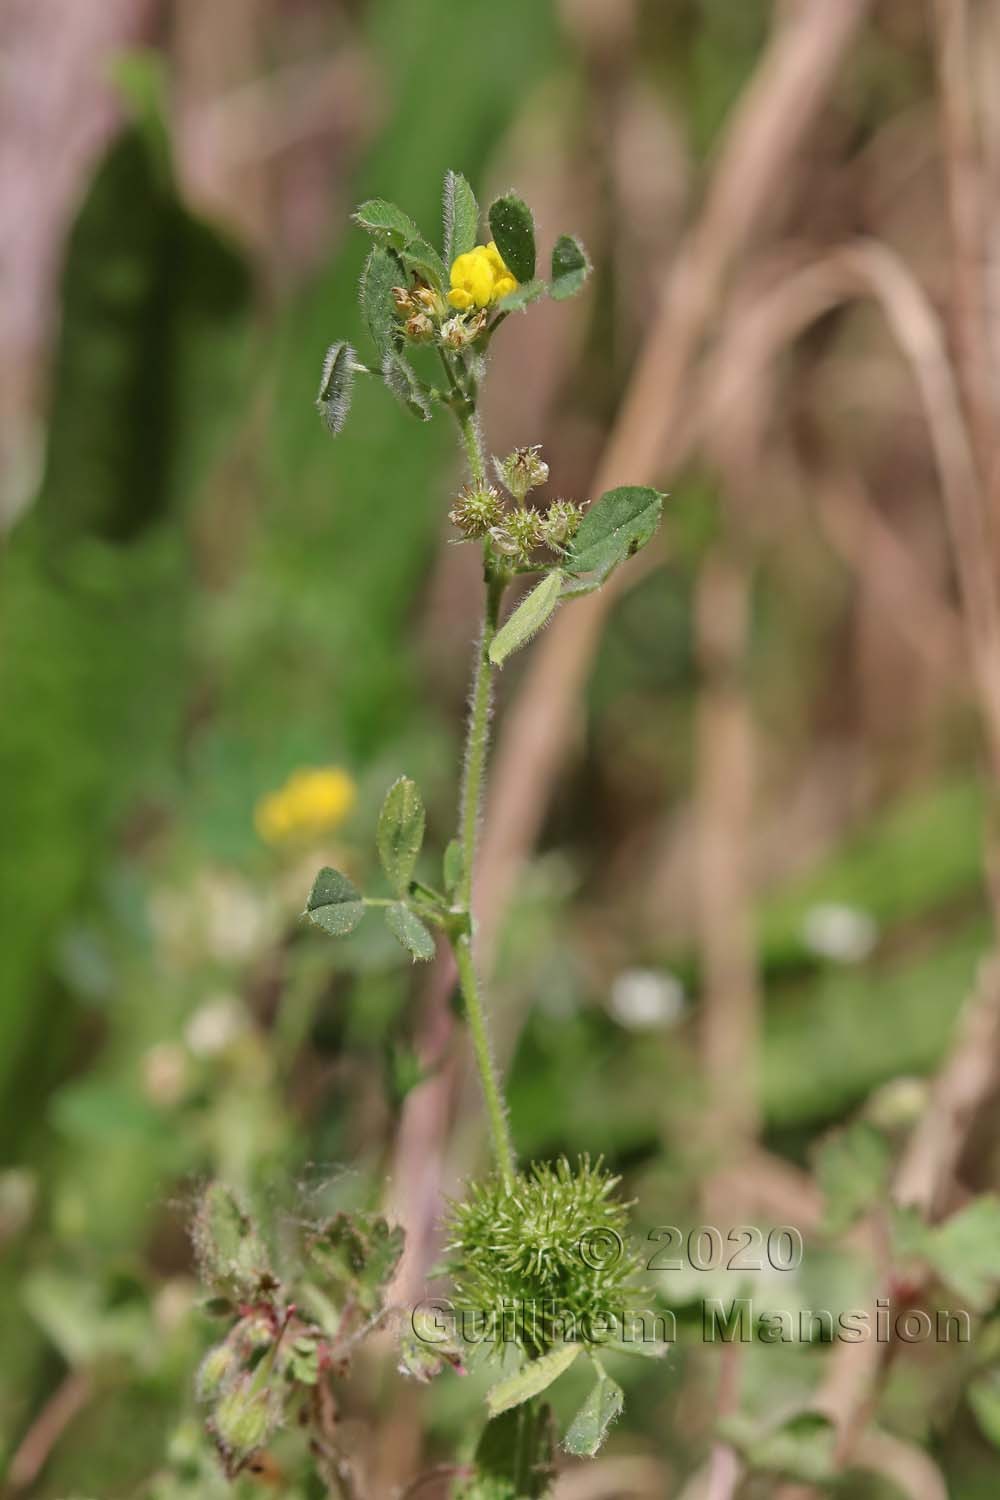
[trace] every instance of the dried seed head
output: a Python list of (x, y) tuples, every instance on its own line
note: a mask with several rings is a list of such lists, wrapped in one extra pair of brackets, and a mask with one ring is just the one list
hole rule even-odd
[(449, 518), (467, 539), (481, 538), (497, 525), (503, 513), (501, 498), (497, 490), (491, 485), (466, 485), (459, 494), (449, 514)]
[(419, 312), (408, 318), (404, 325), (404, 332), (407, 338), (413, 342), (426, 342), (433, 334), (434, 326), (430, 317), (425, 312)]
[(440, 314), (443, 309), (443, 303), (440, 295), (428, 286), (421, 284), (414, 288), (412, 295), (413, 300), (416, 306), (425, 311)]
[(397, 314), (403, 317), (411, 316), (418, 308), (413, 295), (409, 289), (397, 286), (392, 288), (391, 294)]
[(545, 483), (550, 475), (548, 465), (540, 458), (540, 445), (518, 448), (502, 460), (494, 458), (494, 464), (498, 477), (511, 494), (521, 502), (530, 490)]
[(488, 317), (487, 313), (484, 309), (472, 316), (455, 315), (443, 324), (441, 330), (442, 342), (451, 349), (458, 350), (465, 348), (476, 340), (484, 330)]

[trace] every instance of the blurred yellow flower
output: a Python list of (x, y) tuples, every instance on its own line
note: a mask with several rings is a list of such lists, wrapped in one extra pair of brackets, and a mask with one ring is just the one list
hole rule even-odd
[(516, 289), (518, 284), (503, 261), (495, 243), (491, 241), (487, 246), (479, 246), (457, 257), (451, 267), (449, 301), (452, 307), (461, 312), (473, 307), (482, 309), (496, 302)]
[(303, 768), (295, 771), (281, 788), (260, 798), (255, 808), (254, 821), (258, 833), (265, 842), (275, 845), (291, 839), (328, 833), (341, 824), (353, 808), (357, 794), (356, 784), (347, 772), (338, 767), (322, 768)]

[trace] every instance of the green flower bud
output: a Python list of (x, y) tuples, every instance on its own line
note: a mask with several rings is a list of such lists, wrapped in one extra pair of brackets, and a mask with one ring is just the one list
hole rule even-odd
[(530, 490), (545, 483), (549, 476), (549, 467), (540, 457), (540, 445), (516, 449), (502, 461), (494, 457), (494, 467), (501, 482), (513, 497), (521, 502)]
[(215, 1407), (210, 1424), (216, 1440), (226, 1456), (237, 1464), (242, 1464), (267, 1443), (279, 1425), (281, 1414), (281, 1403), (267, 1386), (257, 1391), (253, 1387), (253, 1377), (248, 1375), (223, 1394)]
[(238, 1371), (239, 1361), (233, 1348), (228, 1343), (222, 1342), (210, 1348), (202, 1360), (196, 1376), (195, 1385), (197, 1398), (202, 1401), (213, 1400)]

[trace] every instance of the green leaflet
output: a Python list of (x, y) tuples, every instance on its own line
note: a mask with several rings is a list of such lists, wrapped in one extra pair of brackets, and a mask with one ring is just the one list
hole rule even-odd
[(582, 1406), (575, 1415), (563, 1440), (563, 1447), (570, 1453), (579, 1457), (590, 1457), (595, 1455), (601, 1446), (611, 1424), (621, 1413), (624, 1403), (624, 1395), (621, 1387), (599, 1367), (596, 1381)]
[(924, 1256), (944, 1283), (955, 1291), (975, 1312), (987, 1312), (995, 1300), (1000, 1282), (1000, 1199), (994, 1194), (985, 1194), (928, 1232), (923, 1248)]
[(441, 292), (449, 280), (443, 261), (437, 251), (418, 235), (399, 251), (400, 258), (407, 270), (415, 273), (423, 280)]
[(405, 278), (398, 258), (377, 245), (370, 253), (362, 273), (359, 289), (361, 308), (367, 327), (381, 358), (393, 351), (393, 337), (397, 329), (391, 290)]
[(349, 411), (356, 358), (355, 352), (349, 343), (339, 342), (330, 347), (325, 357), (317, 405), (332, 435), (337, 435), (342, 429)]
[(487, 1405), (490, 1415), (494, 1417), (531, 1399), (546, 1389), (570, 1367), (581, 1351), (581, 1346), (576, 1344), (566, 1344), (539, 1358), (526, 1364), (513, 1375), (501, 1381), (487, 1393)]
[(560, 569), (553, 569), (521, 602), (497, 633), (489, 647), (489, 660), (496, 666), (502, 665), (508, 657), (522, 647), (548, 620), (558, 604), (564, 576)]
[(478, 204), (472, 189), (462, 174), (450, 171), (445, 176), (443, 207), (443, 238), (445, 263), (449, 267), (458, 256), (471, 250), (477, 243), (479, 212)]
[(366, 911), (361, 895), (350, 880), (340, 872), (325, 866), (317, 875), (308, 899), (305, 913), (312, 922), (330, 935), (338, 937), (349, 935), (358, 925)]
[(535, 276), (536, 254), (533, 218), (527, 205), (513, 193), (495, 200), (489, 211), (489, 222), (492, 236), (504, 261), (518, 282), (530, 282)]
[(393, 203), (380, 199), (372, 199), (361, 204), (352, 216), (355, 222), (373, 236), (379, 244), (392, 249), (401, 250), (409, 243), (420, 238), (419, 228), (407, 214)]
[(580, 240), (573, 236), (563, 234), (557, 241), (552, 252), (551, 269), (551, 294), (555, 300), (563, 300), (572, 296), (580, 291), (590, 272), (590, 264), (585, 250)]
[(873, 1125), (864, 1121), (856, 1121), (824, 1139), (816, 1154), (815, 1172), (824, 1196), (824, 1230), (835, 1237), (845, 1231), (882, 1197), (887, 1187), (892, 1156), (888, 1141)]
[(405, 894), (409, 886), (423, 841), (425, 826), (425, 810), (419, 790), (414, 782), (402, 776), (390, 788), (384, 800), (377, 824), (376, 843), (380, 861), (389, 880), (399, 895)]
[(432, 934), (420, 918), (402, 902), (397, 902), (387, 908), (385, 915), (386, 924), (393, 935), (415, 960), (428, 961), (434, 957), (436, 949)]
[(431, 408), (425, 388), (406, 359), (394, 349), (389, 349), (383, 356), (381, 373), (386, 387), (406, 409), (423, 421), (431, 419)]
[(625, 486), (607, 492), (588, 510), (574, 539), (566, 564), (567, 570), (574, 573), (598, 573), (603, 579), (618, 565), (649, 542), (656, 530), (662, 513), (663, 494), (649, 487)]
[(522, 310), (545, 295), (548, 290), (545, 282), (539, 279), (533, 279), (522, 283), (513, 291), (507, 294), (497, 305), (498, 311), (504, 313)]

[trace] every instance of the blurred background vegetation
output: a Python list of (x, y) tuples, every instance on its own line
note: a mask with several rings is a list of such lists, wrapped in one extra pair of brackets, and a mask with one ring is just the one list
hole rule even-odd
[[(624, 1173), (640, 1236), (658, 1224), (795, 1223), (808, 1236), (804, 1268), (780, 1290), (791, 1306), (870, 1305), (877, 1285), (869, 1251), (835, 1248), (812, 1168), (831, 1130), (870, 1120), (890, 1148), (921, 1107), (992, 935), (984, 872), (980, 741), (934, 453), (912, 377), (871, 305), (832, 306), (721, 406), (726, 337), (813, 258), (860, 234), (896, 251), (947, 318), (951, 270), (932, 25), (914, 0), (862, 2), (808, 119), (789, 114), (786, 167), (737, 231), (709, 209), (750, 98), (779, 87), (773, 49), (835, 0), (420, 0), (9, 0), (3, 11), (0, 422), (3, 552), (0, 580), (0, 1118), (1, 1122), (0, 1459), (12, 1494), (206, 1496), (224, 1489), (199, 1435), (189, 1376), (212, 1333), (199, 1308), (185, 1224), (195, 1184), (216, 1173), (283, 1215), (329, 1204), (389, 1203), (410, 1231), (415, 1287), (433, 1259), (440, 1202), (484, 1156), (481, 1123), (450, 1020), (448, 973), (405, 968), (375, 926), (336, 946), (297, 919), (318, 863), (368, 872), (373, 822), (386, 785), (404, 770), (423, 785), (436, 849), (450, 837), (460, 727), (480, 582), (471, 549), (455, 548), (445, 512), (461, 472), (447, 423), (416, 424), (377, 390), (362, 389), (348, 430), (332, 445), (313, 407), (325, 345), (357, 334), (356, 281), (366, 247), (347, 219), (360, 197), (386, 196), (435, 234), (445, 168), (462, 170), (484, 199), (512, 184), (533, 205), (544, 242), (569, 225), (587, 242), (597, 271), (584, 298), (511, 320), (499, 341), (485, 408), (490, 448), (543, 440), (556, 493), (583, 498), (678, 259), (732, 237), (699, 332), (703, 365), (643, 415), (672, 434), (653, 468), (671, 494), (653, 565), (635, 569), (605, 619), (552, 778), (538, 789), (530, 749), (519, 760), (525, 791), (543, 800), (539, 837), (521, 856), (499, 923), (494, 991), (517, 1144), (526, 1157), (591, 1151)], [(921, 1347), (886, 1367), (879, 1422), (965, 1500), (996, 1496), (1000, 1400), (989, 1372), (992, 1299), (973, 1347)], [(664, 1364), (625, 1370), (631, 1403), (601, 1460), (560, 1479), (568, 1496), (682, 1494), (712, 1448), (721, 1359), (692, 1332)], [(374, 1496), (461, 1450), (483, 1387), (447, 1376), (426, 1391), (401, 1384), (386, 1346), (345, 1393), (345, 1422)], [(263, 842), (254, 809), (299, 766), (343, 767), (359, 794), (340, 826), (309, 844)], [(740, 1351), (743, 1416), (765, 1419), (816, 1385), (830, 1352), (809, 1343)], [(1000, 1165), (989, 1107), (966, 1149), (951, 1204), (999, 1185)], [(852, 1497), (935, 1496), (882, 1468), (843, 1481)], [(971, 6), (982, 79), (1000, 58), (996, 11)], [(689, 1312), (705, 1289), (658, 1281), (664, 1303)], [(500, 707), (518, 702), (529, 652), (503, 673)], [(1000, 115), (987, 92), (985, 158), (1000, 161)], [(744, 1198), (719, 1185), (727, 1158), (740, 1163)]]

